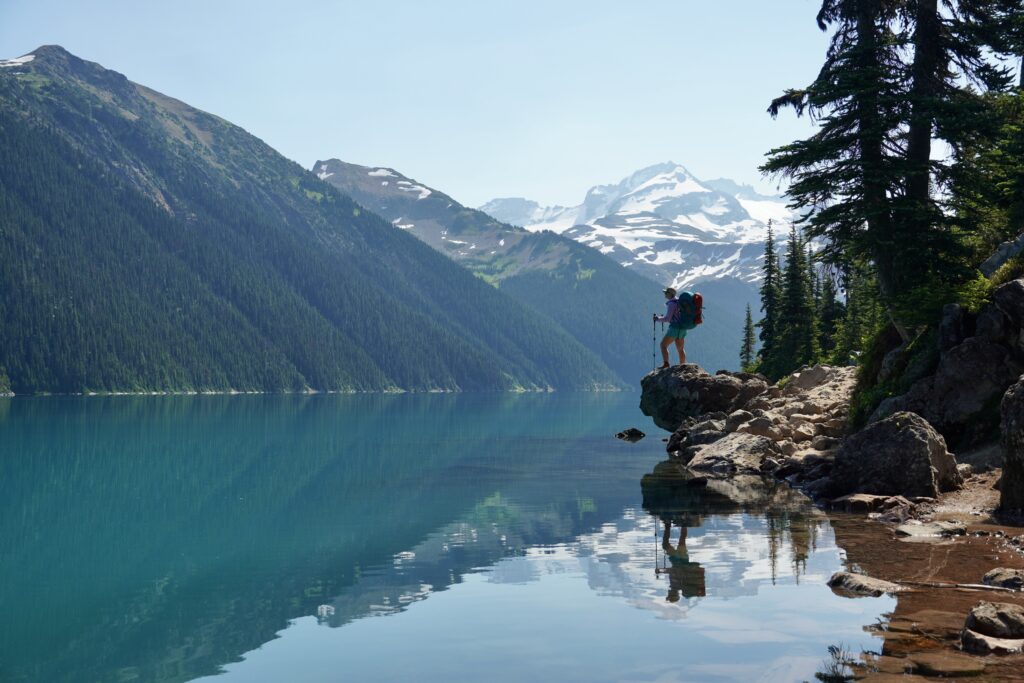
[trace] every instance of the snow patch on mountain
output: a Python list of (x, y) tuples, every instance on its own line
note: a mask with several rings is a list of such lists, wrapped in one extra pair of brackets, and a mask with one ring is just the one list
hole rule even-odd
[(672, 283), (678, 287), (688, 287), (703, 281), (734, 278), (752, 285), (761, 279), (760, 267), (769, 219), (781, 230), (793, 217), (783, 197), (760, 194), (754, 188), (728, 179), (700, 180), (678, 163), (666, 162), (641, 169), (615, 184), (601, 185), (591, 188), (580, 205), (543, 207), (532, 201), (520, 198), (495, 199), (480, 208), (499, 220), (521, 226), (532, 231), (548, 230), (563, 234), (605, 253), (627, 267), (634, 268), (659, 281)]
[(29, 63), (35, 59), (35, 55), (29, 54), (20, 57), (3, 60), (0, 60), (0, 68), (4, 68), (20, 66)]

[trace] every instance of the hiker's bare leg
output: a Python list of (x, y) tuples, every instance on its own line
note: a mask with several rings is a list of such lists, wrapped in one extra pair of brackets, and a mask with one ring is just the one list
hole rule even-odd
[(667, 367), (670, 365), (669, 356), (669, 347), (673, 340), (669, 336), (665, 336), (662, 340), (660, 344), (661, 352), (663, 360), (663, 364), (662, 367)]
[[(686, 340), (681, 338), (675, 340), (675, 345), (678, 353), (679, 359), (679, 364), (682, 365), (686, 363), (686, 357), (684, 345)], [(667, 348), (665, 352), (666, 364), (667, 362)]]

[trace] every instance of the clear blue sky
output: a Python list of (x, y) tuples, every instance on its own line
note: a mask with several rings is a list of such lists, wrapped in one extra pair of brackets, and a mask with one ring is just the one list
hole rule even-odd
[(391, 166), (472, 206), (497, 196), (524, 196), (546, 203), (578, 203), (589, 185), (616, 181), (641, 166), (672, 159), (702, 178), (725, 176), (770, 190), (755, 170), (768, 148), (808, 134), (809, 125), (787, 113), (772, 122), (764, 108), (783, 88), (808, 84), (822, 61), (826, 40), (814, 23), (818, 0), (656, 0), (382, 1), (294, 2), (246, 1), (0, 0), (0, 57), (20, 56), (42, 44), (57, 44), (146, 85), (237, 123), (304, 166), (330, 156), (361, 164)]

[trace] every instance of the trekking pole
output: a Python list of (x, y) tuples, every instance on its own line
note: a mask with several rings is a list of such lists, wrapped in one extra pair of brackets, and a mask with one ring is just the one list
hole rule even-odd
[(652, 318), (652, 371), (656, 369), (656, 319)]

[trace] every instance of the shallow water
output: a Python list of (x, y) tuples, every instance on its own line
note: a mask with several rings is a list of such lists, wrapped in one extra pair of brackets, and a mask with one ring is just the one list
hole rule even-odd
[[(636, 394), (308, 396), (29, 398), (0, 401), (0, 681), (181, 681), (210, 676), (219, 681), (625, 681), (812, 680), (833, 644), (878, 651), (881, 642), (862, 628), (895, 606), (890, 598), (851, 600), (837, 597), (823, 584), (842, 562), (829, 521), (784, 487), (769, 489), (750, 481), (695, 487), (665, 456), (659, 432), (636, 410)], [(610, 434), (637, 425), (652, 435), (635, 445), (616, 441)], [(667, 521), (671, 525), (667, 548), (661, 543)]]

